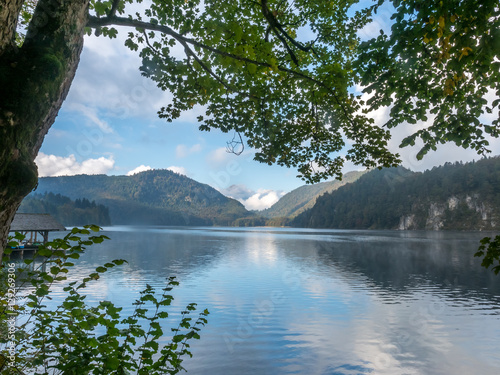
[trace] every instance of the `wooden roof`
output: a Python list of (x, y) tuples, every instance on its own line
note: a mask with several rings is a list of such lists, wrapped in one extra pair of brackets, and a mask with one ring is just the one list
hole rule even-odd
[(67, 229), (49, 214), (35, 214), (17, 213), (15, 216), (10, 228), (10, 232), (33, 231), (63, 231)]

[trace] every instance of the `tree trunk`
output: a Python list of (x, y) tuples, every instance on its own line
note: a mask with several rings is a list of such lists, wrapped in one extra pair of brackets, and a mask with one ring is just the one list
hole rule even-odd
[(88, 15), (88, 0), (39, 0), (28, 29), (26, 39), (19, 49), (13, 43), (16, 18), (12, 12), (20, 12), (19, 1), (0, 0), (0, 46), (0, 260), (5, 248), (8, 233), (13, 217), (23, 198), (35, 188), (37, 183), (37, 168), (34, 162), (44, 138), (54, 121), (67, 94), (77, 68), (83, 44), (84, 29)]
[(7, 51), (14, 46), (15, 42), (15, 33), (17, 25), (18, 16), (20, 12), (24, 0), (0, 0), (0, 25), (4, 25), (0, 29), (0, 55), (2, 55), (6, 49)]

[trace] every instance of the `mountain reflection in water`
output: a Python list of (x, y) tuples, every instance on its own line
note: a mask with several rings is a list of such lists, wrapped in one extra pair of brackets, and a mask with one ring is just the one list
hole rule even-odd
[[(161, 289), (166, 277), (175, 275), (182, 284), (173, 291), (175, 299), (171, 317), (176, 322), (181, 308), (191, 301), (210, 311), (209, 324), (201, 331), (201, 340), (192, 343), (193, 358), (184, 362), (189, 374), (260, 374), (444, 374), (500, 374), (500, 277), (480, 267), (480, 260), (473, 257), (483, 233), (447, 232), (347, 231), (259, 228), (167, 228), (109, 227), (105, 232), (112, 240), (89, 249), (79, 261), (74, 277), (82, 276), (108, 261), (119, 258), (127, 259), (130, 264), (110, 270), (97, 284), (87, 291), (89, 300), (108, 299), (132, 312), (132, 300), (147, 283)], [(63, 293), (57, 289), (54, 298)]]

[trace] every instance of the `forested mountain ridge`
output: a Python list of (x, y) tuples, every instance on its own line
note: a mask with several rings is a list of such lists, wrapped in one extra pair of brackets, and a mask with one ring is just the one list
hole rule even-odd
[(293, 218), (308, 209), (313, 207), (318, 197), (326, 193), (331, 192), (348, 183), (353, 183), (367, 171), (353, 171), (345, 174), (343, 177), (342, 181), (336, 180), (323, 182), (311, 185), (304, 185), (286, 194), (277, 202), (269, 208), (259, 212), (260, 215), (270, 218), (283, 217)]
[(28, 196), (23, 200), (18, 210), (19, 213), (31, 213), (50, 214), (65, 226), (80, 226), (88, 224), (93, 224), (102, 226), (111, 225), (109, 213), (109, 209), (102, 204), (98, 204), (94, 201), (90, 201), (85, 198), (73, 200), (66, 196), (59, 194), (55, 194), (51, 193), (40, 194), (36, 193)]
[(299, 227), (357, 229), (402, 229), (453, 230), (498, 230), (500, 226), (500, 158), (495, 157), (470, 163), (449, 163), (421, 173), (412, 172), (402, 167), (371, 171), (355, 182), (318, 198), (313, 208), (292, 219), (291, 225)]
[(226, 197), (208, 185), (199, 183), (187, 177), (168, 170), (150, 170), (129, 176), (85, 175), (53, 177), (43, 177), (39, 179), (38, 193), (50, 192), (65, 195), (73, 199), (83, 197), (108, 206), (112, 224), (188, 225), (231, 225), (234, 220), (241, 217), (252, 216), (241, 203)]

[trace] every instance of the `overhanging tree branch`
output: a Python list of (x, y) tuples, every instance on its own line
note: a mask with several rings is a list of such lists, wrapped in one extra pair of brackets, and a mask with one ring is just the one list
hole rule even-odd
[(255, 98), (256, 97), (250, 94), (244, 93), (231, 86), (223, 80), (223, 78), (213, 72), (213, 70), (204, 63), (189, 46), (186, 42), (179, 41), (182, 46), (184, 47), (186, 55), (194, 58), (197, 63), (201, 66), (203, 70), (211, 76), (218, 82), (226, 88), (226, 90), (251, 98), (251, 97)]
[[(228, 57), (234, 60), (269, 68), (274, 69), (275, 67), (269, 63), (256, 60), (241, 56), (212, 47), (191, 38), (185, 36), (177, 32), (168, 26), (164, 25), (154, 24), (130, 18), (120, 17), (107, 17), (99, 18), (94, 16), (90, 16), (86, 27), (97, 28), (105, 26), (126, 26), (135, 28), (141, 30), (146, 30), (157, 31), (170, 36), (176, 40), (182, 45), (188, 44), (221, 56)], [(345, 106), (341, 101), (335, 89), (326, 85), (325, 83), (299, 71), (291, 69), (279, 64), (276, 68), (280, 71), (315, 84), (327, 90), (333, 97), (336, 103), (341, 109), (349, 123), (354, 127), (354, 121)]]
[[(311, 51), (316, 54), (314, 50), (311, 45), (305, 46), (296, 40), (292, 37), (283, 29), (283, 25), (279, 23), (274, 14), (270, 10), (267, 5), (267, 0), (262, 0), (260, 5), (261, 5), (262, 12), (269, 24), (272, 29), (275, 33), (278, 38), (283, 42), (288, 51), (290, 48), (283, 37), (284, 37), (294, 46), (302, 51), (307, 52)], [(291, 58), (296, 58), (292, 51), (293, 57)], [(298, 65), (298, 63), (295, 64)]]
[(279, 40), (280, 40), (290, 56), (290, 57), (296, 66), (300, 66), (298, 60), (295, 54), (292, 50), (283, 36), (281, 30), (281, 26), (271, 12), (267, 6), (267, 0), (261, 0), (261, 6), (262, 12), (264, 16), (270, 25), (271, 29)]

